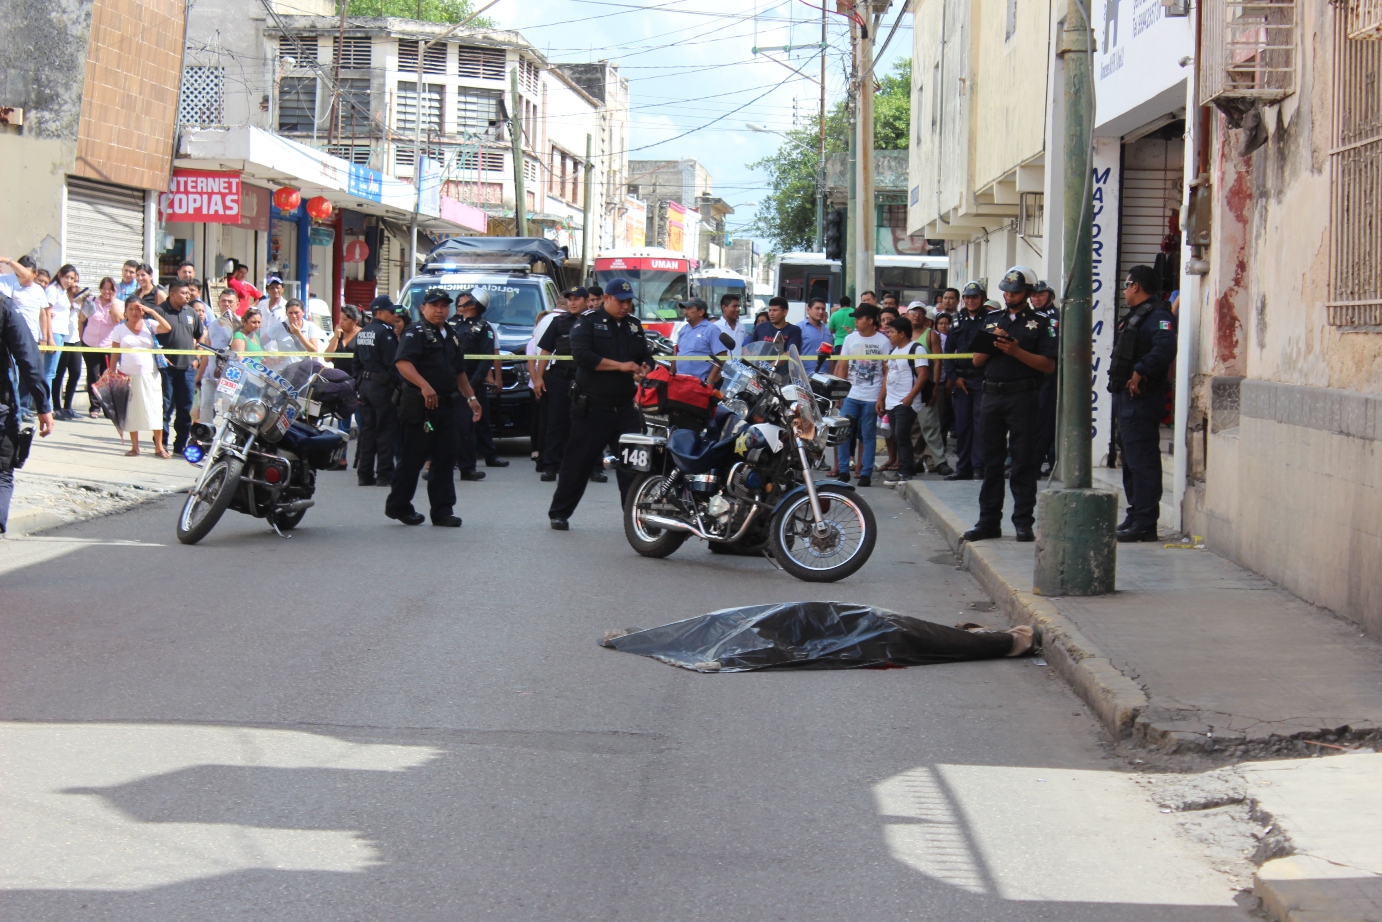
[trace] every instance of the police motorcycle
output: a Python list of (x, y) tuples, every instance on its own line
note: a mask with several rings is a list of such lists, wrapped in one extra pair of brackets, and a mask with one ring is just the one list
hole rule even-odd
[(744, 347), (745, 358), (776, 356), (776, 362), (747, 362), (738, 358), (714, 359), (721, 368), (721, 402), (706, 429), (650, 427), (650, 432), (622, 434), (616, 463), (634, 474), (624, 509), (625, 536), (637, 554), (649, 557), (669, 557), (691, 536), (707, 540), (718, 553), (762, 553), (793, 577), (810, 582), (834, 582), (853, 574), (868, 561), (877, 540), (874, 512), (850, 484), (813, 479), (811, 471), (827, 450), (848, 440), (851, 424), (849, 417), (823, 415), (848, 389), (848, 382), (826, 374), (809, 375), (795, 347), (783, 356), (780, 344), (758, 343)]
[(195, 545), (211, 531), (227, 509), (265, 519), (280, 537), (300, 523), (309, 507), (313, 506), (317, 471), (341, 468), (348, 448), (344, 432), (323, 425), (327, 417), (340, 415), (330, 400), (319, 399), (328, 388), (321, 364), (310, 360), (286, 366), (281, 374), (251, 355), (225, 350), (216, 352), (223, 369), (216, 392), (217, 422), (215, 429), (203, 423), (194, 424), (184, 456), (190, 463), (204, 462), (201, 475), (189, 493), (177, 523), (177, 538), (182, 544)]

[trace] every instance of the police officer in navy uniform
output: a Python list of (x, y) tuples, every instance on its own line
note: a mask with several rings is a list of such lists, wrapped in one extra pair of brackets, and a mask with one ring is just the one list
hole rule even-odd
[(398, 310), (387, 296), (378, 296), (370, 304), (372, 319), (356, 336), (353, 345), (356, 378), (360, 409), (360, 424), (356, 458), (357, 477), (359, 486), (391, 485), (395, 466), (394, 448), (398, 428), (397, 410), (394, 400), (400, 380), (394, 366), (398, 341), (394, 326)]
[(0, 294), (0, 534), (5, 533), (14, 486), (14, 471), (17, 463), (23, 460), (15, 456), (22, 448), (21, 443), (26, 437), (20, 434), (20, 394), (16, 393), (11, 375), (12, 368), (16, 371), (21, 390), (31, 394), (39, 425), (38, 433), (42, 438), (52, 434), (54, 421), (49, 390), (42, 368), (39, 350), (26, 322), (7, 296)]
[(547, 425), (541, 461), (542, 471), (541, 480), (548, 482), (557, 480), (569, 435), (571, 423), (571, 397), (576, 368), (571, 358), (571, 331), (582, 314), (595, 312), (589, 308), (589, 294), (586, 288), (576, 287), (565, 293), (566, 309), (548, 324), (537, 344), (541, 354), (563, 357), (555, 361), (541, 360), (535, 366), (534, 386), (547, 396)]
[(1141, 264), (1130, 269), (1124, 285), (1125, 300), (1132, 310), (1119, 326), (1110, 365), (1108, 390), (1113, 394), (1113, 414), (1118, 426), (1122, 462), (1124, 491), (1128, 501), (1127, 516), (1117, 531), (1118, 542), (1156, 541), (1162, 483), (1160, 424), (1166, 410), (1167, 374), (1177, 352), (1176, 321), (1167, 304), (1158, 297), (1157, 272), (1151, 267)]
[[(499, 360), (470, 359), (464, 362), (473, 389), (482, 404), (482, 417), (473, 424), (462, 415), (461, 424), (460, 463), (462, 480), (481, 480), (485, 474), (477, 470), (477, 454), (484, 457), (486, 467), (507, 467), (510, 462), (499, 457), (491, 432), (491, 414), (490, 381), (497, 388), (502, 379), (502, 368)], [(498, 355), (497, 333), (483, 316), (489, 305), (490, 293), (483, 289), (473, 289), (461, 293), (457, 299), (455, 316), (449, 321), (460, 340), (463, 355)]]
[[(955, 419), (957, 461), (954, 472), (943, 478), (950, 481), (982, 478), (984, 469), (984, 459), (980, 420), (984, 397), (983, 389), (984, 369), (969, 359), (945, 360), (945, 371)], [(961, 293), (963, 309), (959, 311), (947, 338), (946, 353), (971, 353), (973, 339), (984, 326), (987, 313), (983, 306), (987, 296), (984, 285), (976, 281), (969, 281)]]
[(453, 513), (456, 496), (454, 481), (450, 473), (455, 464), (458, 438), (455, 406), (463, 401), (470, 406), (472, 421), (480, 419), (481, 409), (464, 368), (460, 346), (453, 330), (446, 323), (452, 298), (442, 289), (430, 289), (423, 297), (421, 320), (406, 327), (398, 344), (395, 367), (402, 380), (399, 409), (402, 450), (385, 507), (385, 515), (409, 525), (421, 525), (427, 518), (414, 509), (412, 502), (420, 472), (430, 456), (432, 475), (427, 482), (431, 521), (435, 526), (460, 527), (463, 521)]
[[(1055, 430), (1057, 399), (1057, 373), (1045, 376), (1039, 398), (1040, 425), (1037, 442), (1036, 456), (1039, 471), (1043, 471), (1054, 465)], [(1047, 318), (1057, 332), (1057, 339), (1059, 343), (1059, 311), (1055, 301), (1055, 293), (1046, 281), (1040, 280), (1034, 286), (1029, 300), (1034, 310), (1040, 315)], [(1059, 354), (1056, 361), (1059, 367)]]
[(1004, 495), (1004, 459), (1011, 453), (1012, 520), (1018, 542), (1035, 541), (1033, 528), (1038, 476), (1036, 441), (1040, 422), (1039, 393), (1045, 376), (1054, 372), (1057, 341), (1054, 325), (1031, 307), (1028, 297), (1037, 280), (1035, 272), (1019, 265), (1008, 270), (1000, 284), (1006, 306), (987, 315), (984, 328), (995, 339), (992, 353), (976, 353), (974, 363), (985, 371), (981, 432), (986, 463), (980, 498), (980, 512), (978, 524), (963, 535), (967, 542), (1000, 536)]
[[(574, 512), (586, 488), (593, 465), (598, 461), (605, 446), (622, 434), (642, 431), (642, 416), (634, 404), (638, 380), (651, 357), (641, 322), (631, 314), (634, 297), (632, 286), (626, 279), (614, 278), (605, 286), (602, 308), (582, 314), (571, 329), (570, 343), (576, 369), (570, 434), (560, 469), (558, 482), (548, 514), (552, 529), (567, 531), (569, 516)], [(633, 477), (621, 468), (617, 476), (622, 502)]]

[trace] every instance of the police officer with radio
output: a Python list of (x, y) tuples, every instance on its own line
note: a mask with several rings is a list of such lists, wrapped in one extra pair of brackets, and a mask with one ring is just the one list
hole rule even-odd
[(453, 513), (456, 496), (454, 481), (450, 473), (455, 464), (458, 438), (457, 424), (457, 404), (469, 404), (471, 422), (479, 420), (482, 411), (464, 367), (460, 342), (446, 322), (452, 298), (442, 289), (431, 289), (423, 296), (422, 319), (406, 327), (398, 343), (395, 367), (402, 380), (399, 409), (402, 449), (385, 506), (385, 515), (409, 525), (421, 525), (427, 518), (413, 508), (412, 501), (423, 466), (430, 456), (433, 475), (426, 482), (433, 526), (460, 527), (463, 521)]
[[(473, 389), (482, 404), (482, 417), (472, 424), (462, 412), (459, 455), (462, 480), (482, 480), (485, 474), (477, 470), (477, 454), (484, 456), (486, 467), (508, 467), (509, 461), (500, 458), (492, 437), (490, 387), (497, 389), (503, 377), (500, 360), (469, 359), (464, 362)], [(464, 355), (498, 355), (498, 343), (496, 331), (482, 316), (490, 304), (490, 293), (482, 288), (461, 292), (457, 299), (455, 315), (449, 322), (459, 339)]]
[(9, 511), (14, 488), (14, 471), (23, 464), (27, 456), (34, 432), (32, 428), (20, 429), (20, 395), (14, 386), (15, 379), (19, 380), (19, 388), (31, 395), (37, 415), (40, 437), (47, 437), (53, 430), (53, 417), (49, 391), (36, 342), (27, 324), (8, 296), (0, 293), (0, 535), (6, 531)]
[(398, 428), (397, 410), (394, 400), (399, 384), (395, 363), (398, 340), (394, 326), (398, 310), (387, 296), (378, 296), (370, 304), (372, 319), (356, 336), (352, 346), (360, 407), (360, 426), (356, 457), (357, 481), (360, 486), (391, 485), (395, 466), (394, 447)]
[[(634, 404), (637, 382), (652, 357), (640, 321), (631, 314), (635, 296), (628, 280), (616, 277), (605, 286), (602, 308), (582, 314), (571, 329), (570, 344), (576, 370), (570, 435), (560, 468), (558, 483), (548, 514), (552, 529), (564, 531), (569, 528), (568, 520), (584, 494), (592, 466), (598, 461), (605, 446), (622, 434), (642, 431), (642, 417)], [(621, 468), (617, 476), (622, 501), (633, 478)]]
[(557, 480), (570, 431), (572, 390), (576, 369), (571, 357), (570, 333), (580, 316), (589, 311), (589, 292), (582, 286), (567, 291), (565, 297), (566, 311), (556, 316), (547, 326), (537, 345), (541, 354), (564, 357), (556, 361), (540, 360), (536, 363), (533, 384), (534, 390), (540, 397), (545, 393), (547, 402), (547, 429), (543, 447), (541, 480), (548, 483)]
[[(984, 449), (979, 427), (984, 397), (983, 389), (984, 369), (969, 359), (954, 359), (943, 362), (955, 419), (957, 460), (955, 471), (943, 478), (950, 481), (976, 479), (984, 474)], [(959, 311), (946, 341), (946, 353), (972, 353), (973, 340), (984, 327), (986, 312), (983, 306), (987, 296), (985, 286), (977, 281), (969, 281), (961, 293), (963, 309)]]
[(1141, 265), (1132, 267), (1124, 284), (1124, 299), (1132, 310), (1118, 328), (1110, 365), (1108, 389), (1113, 395), (1113, 414), (1118, 426), (1123, 472), (1123, 482), (1128, 504), (1126, 518), (1117, 531), (1118, 542), (1156, 541), (1160, 502), (1163, 490), (1160, 445), (1160, 424), (1166, 409), (1167, 375), (1177, 352), (1176, 321), (1167, 304), (1159, 299), (1157, 275), (1152, 267)]
[[(1057, 398), (1057, 374), (1053, 373), (1045, 377), (1039, 399), (1040, 424), (1037, 442), (1036, 455), (1039, 471), (1049, 465), (1054, 466), (1055, 456), (1054, 452)], [(1055, 300), (1055, 292), (1046, 281), (1040, 280), (1033, 287), (1029, 300), (1035, 312), (1049, 320), (1057, 332), (1057, 339), (1059, 343), (1059, 312)]]
[(1039, 426), (1039, 393), (1045, 376), (1054, 372), (1057, 343), (1055, 328), (1047, 317), (1037, 314), (1027, 299), (1037, 280), (1035, 271), (1020, 265), (1009, 269), (1000, 284), (1006, 306), (987, 315), (984, 328), (993, 342), (990, 350), (976, 352), (973, 364), (984, 369), (984, 400), (980, 422), (986, 463), (980, 497), (979, 523), (962, 537), (969, 542), (1001, 536), (1005, 457), (1011, 453), (1012, 518), (1017, 542), (1035, 541), (1033, 529), (1038, 473), (1036, 442)]

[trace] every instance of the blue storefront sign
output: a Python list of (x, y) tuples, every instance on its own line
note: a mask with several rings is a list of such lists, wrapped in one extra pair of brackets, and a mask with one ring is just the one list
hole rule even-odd
[(358, 164), (351, 164), (348, 182), (348, 193), (377, 202), (382, 201), (383, 185), (383, 174)]

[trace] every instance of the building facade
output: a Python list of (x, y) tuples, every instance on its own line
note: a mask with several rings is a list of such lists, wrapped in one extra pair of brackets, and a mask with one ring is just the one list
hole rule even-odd
[(713, 179), (705, 167), (693, 159), (678, 160), (635, 160), (628, 163), (627, 195), (642, 201), (646, 207), (645, 243), (649, 246), (657, 246), (683, 253), (702, 268), (724, 267), (725, 218), (734, 212), (734, 208), (713, 194)]

